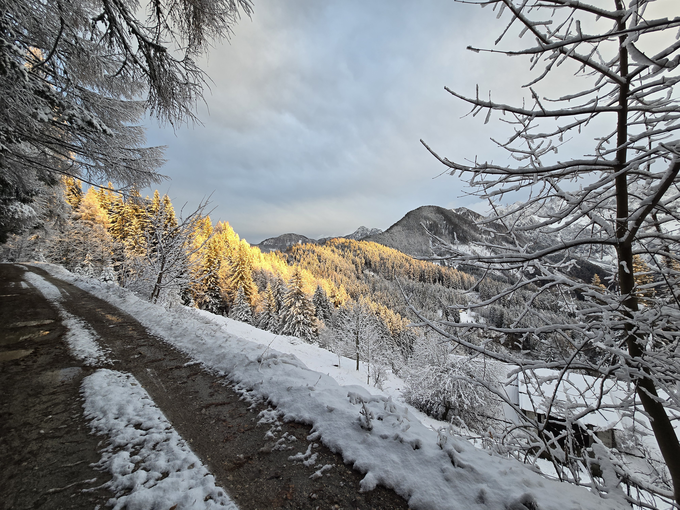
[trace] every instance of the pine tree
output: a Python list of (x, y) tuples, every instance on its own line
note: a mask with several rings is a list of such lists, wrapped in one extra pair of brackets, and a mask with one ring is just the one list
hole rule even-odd
[(268, 284), (265, 291), (262, 311), (258, 318), (258, 327), (262, 329), (276, 333), (278, 333), (280, 328), (278, 311), (279, 307), (271, 285)]
[(178, 226), (178, 223), (174, 209), (174, 208), (168, 195), (166, 193), (162, 198), (161, 210), (163, 211), (164, 220), (163, 224), (166, 231), (170, 231), (174, 229)]
[(332, 305), (324, 289), (319, 285), (318, 285), (312, 299), (316, 312), (316, 318), (327, 326), (331, 326), (332, 314)]
[(149, 200), (147, 195), (148, 208), (148, 214), (153, 217), (157, 215), (161, 207), (161, 199), (160, 194), (158, 190), (154, 190), (153, 199)]
[(200, 308), (220, 315), (226, 313), (226, 306), (223, 299), (219, 284), (219, 271), (223, 260), (221, 246), (219, 237), (213, 236), (206, 244), (203, 251), (203, 257), (200, 269), (200, 281), (196, 287), (197, 293), (196, 300)]
[(91, 254), (87, 253), (85, 258), (77, 268), (75, 272), (80, 275), (90, 278), (95, 278), (95, 269), (93, 264)]
[(276, 278), (272, 287), (272, 293), (274, 297), (276, 305), (276, 312), (279, 316), (282, 310), (285, 297), (288, 291), (287, 286), (281, 278)]
[(243, 287), (239, 286), (234, 304), (229, 314), (232, 319), (251, 324), (253, 319), (252, 309)]
[(281, 321), (282, 325), (281, 334), (295, 336), (311, 341), (317, 336), (318, 332), (317, 320), (315, 314), (314, 305), (303, 290), (303, 276), (297, 265), (289, 282), (288, 289), (284, 297), (283, 307), (281, 311)]
[(103, 187), (98, 189), (97, 193), (97, 197), (102, 208), (109, 216), (109, 220), (111, 220), (111, 216), (114, 203), (121, 200), (121, 198), (119, 194), (113, 191), (113, 184), (109, 181), (106, 188)]

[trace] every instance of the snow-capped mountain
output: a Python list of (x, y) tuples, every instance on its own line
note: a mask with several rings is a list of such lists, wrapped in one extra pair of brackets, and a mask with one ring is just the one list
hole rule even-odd
[(382, 233), (383, 231), (377, 228), (372, 228), (370, 229), (364, 226), (360, 226), (359, 228), (352, 233), (344, 236), (343, 237), (347, 239), (351, 239), (359, 241), (364, 239), (370, 236), (374, 236)]

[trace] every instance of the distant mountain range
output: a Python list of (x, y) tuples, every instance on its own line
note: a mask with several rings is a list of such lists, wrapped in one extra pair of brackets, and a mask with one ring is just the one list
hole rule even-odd
[[(392, 248), (414, 257), (428, 257), (434, 255), (441, 255), (446, 252), (433, 241), (431, 235), (438, 236), (444, 243), (462, 245), (492, 239), (494, 235), (486, 234), (475, 222), (483, 218), (480, 214), (465, 208), (453, 210), (430, 205), (420, 207), (408, 213), (384, 232), (379, 229), (362, 226), (352, 233), (341, 237), (349, 239), (375, 242)], [(262, 241), (258, 246), (263, 251), (286, 250), (295, 244), (320, 243), (332, 238), (312, 239), (299, 234), (289, 233)]]
[[(288, 233), (275, 237), (266, 239), (256, 246), (263, 252), (280, 251), (285, 251), (292, 246), (296, 244), (305, 244), (310, 243), (317, 244), (333, 238), (323, 238), (318, 240), (309, 238), (303, 235), (292, 233)], [(368, 237), (382, 233), (382, 230), (375, 228), (370, 229), (364, 226), (360, 226), (355, 232), (341, 237), (356, 240), (364, 240)]]
[[(412, 210), (385, 231), (360, 227), (355, 232), (341, 237), (350, 239), (374, 242), (389, 247), (416, 258), (425, 258), (435, 256), (443, 256), (447, 254), (446, 245), (454, 245), (462, 251), (467, 251), (474, 242), (488, 242), (498, 245), (510, 244), (510, 238), (497, 232), (503, 232), (504, 228), (500, 223), (490, 222), (487, 229), (479, 222), (485, 217), (466, 208), (450, 209), (429, 205)], [(257, 246), (264, 252), (277, 250), (284, 251), (296, 244), (315, 243), (322, 243), (331, 238), (316, 240), (298, 234), (290, 233), (265, 240)], [(608, 272), (585, 258), (579, 258), (574, 266), (568, 271), (569, 275), (589, 282), (597, 272), (601, 278)], [(522, 243), (533, 243), (536, 248), (547, 246), (556, 240), (534, 237), (528, 233), (523, 236), (519, 234), (518, 240)], [(433, 235), (440, 240), (433, 239)]]

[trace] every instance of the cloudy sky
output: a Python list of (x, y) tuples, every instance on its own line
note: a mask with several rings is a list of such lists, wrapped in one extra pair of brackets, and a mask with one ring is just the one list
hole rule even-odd
[(227, 220), (242, 237), (255, 244), (266, 238), (293, 231), (313, 238), (350, 233), (361, 225), (385, 229), (417, 206), (432, 204), (447, 207), (481, 207), (458, 178), (440, 174), (446, 169), (431, 156), (419, 142), (421, 138), (448, 158), (507, 158), (494, 150), (488, 139), (497, 132), (495, 124), (484, 126), (482, 116), (462, 119), (469, 109), (444, 90), (445, 86), (473, 96), (476, 82), (484, 92), (492, 87), (495, 99), (502, 99), (525, 80), (512, 66), (526, 67), (512, 58), (472, 53), (464, 48), (469, 44), (490, 46), (503, 26), (491, 10), (444, 0), (409, 1), (403, 0), (254, 0), (254, 16), (242, 19), (229, 42), (216, 45), (203, 65), (213, 83), (197, 113), (203, 125), (172, 130), (149, 122), (148, 143), (168, 146), (167, 163), (161, 171), (171, 178), (158, 187), (169, 194), (178, 209), (184, 202), (190, 208), (212, 193), (213, 220)]

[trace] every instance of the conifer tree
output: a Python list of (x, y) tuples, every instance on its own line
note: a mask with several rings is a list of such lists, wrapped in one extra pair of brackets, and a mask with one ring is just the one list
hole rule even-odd
[(148, 214), (151, 216), (155, 216), (160, 209), (161, 205), (161, 199), (160, 194), (158, 190), (154, 190), (153, 199), (149, 200), (147, 195), (148, 209)]
[[(231, 289), (236, 290), (242, 288), (247, 300), (252, 307), (257, 295), (257, 289), (252, 277), (252, 258), (249, 245), (245, 240), (241, 240), (234, 260), (231, 266), (232, 272), (230, 280), (230, 285)], [(236, 296), (232, 294), (234, 301)]]
[(94, 225), (99, 225), (108, 230), (109, 224), (109, 219), (105, 210), (101, 207), (96, 190), (91, 186), (83, 198), (79, 201), (79, 205), (75, 211), (74, 215), (75, 219), (81, 221)]
[(281, 312), (281, 334), (295, 336), (302, 338), (308, 341), (312, 341), (318, 335), (318, 329), (314, 306), (310, 299), (303, 291), (303, 277), (299, 267), (296, 266), (288, 286), (288, 290), (285, 295), (283, 305)]
[(83, 196), (82, 185), (81, 181), (70, 176), (64, 176), (62, 179), (65, 189), (65, 197), (66, 201), (71, 207), (74, 212), (77, 209)]
[(201, 308), (216, 314), (224, 314), (226, 311), (226, 306), (220, 290), (219, 281), (219, 270), (223, 260), (220, 239), (218, 236), (213, 236), (205, 245), (203, 252), (203, 259), (200, 269), (201, 277), (196, 288), (196, 300), (200, 308)]
[(239, 286), (234, 304), (230, 312), (230, 318), (250, 324), (252, 323), (253, 319), (252, 309), (243, 287)]
[(178, 224), (174, 208), (168, 195), (166, 193), (162, 198), (161, 209), (163, 212), (163, 224), (166, 231), (171, 231), (175, 229), (178, 225)]
[(276, 305), (276, 313), (280, 315), (283, 307), (285, 296), (288, 291), (287, 286), (281, 278), (276, 278), (272, 286), (272, 293), (274, 297)]
[(276, 333), (278, 333), (280, 328), (278, 311), (279, 307), (273, 290), (271, 284), (268, 284), (265, 291), (264, 295), (262, 311), (258, 318), (258, 326), (262, 329)]
[(121, 200), (121, 196), (113, 190), (113, 184), (109, 181), (106, 188), (103, 187), (98, 189), (97, 194), (98, 199), (100, 204), (102, 208), (109, 216), (109, 220), (111, 220), (112, 211), (114, 203)]
[(64, 265), (67, 269), (82, 271), (83, 260), (88, 259), (88, 276), (93, 276), (111, 262), (113, 250), (113, 241), (107, 230), (109, 223), (108, 216), (101, 207), (94, 188), (90, 188), (79, 202), (79, 206), (73, 213), (74, 221), (67, 225), (62, 232), (55, 233), (46, 247), (48, 257), (51, 261)]
[(332, 315), (332, 305), (324, 289), (319, 285), (318, 285), (312, 299), (316, 312), (316, 318), (327, 326), (331, 325)]

